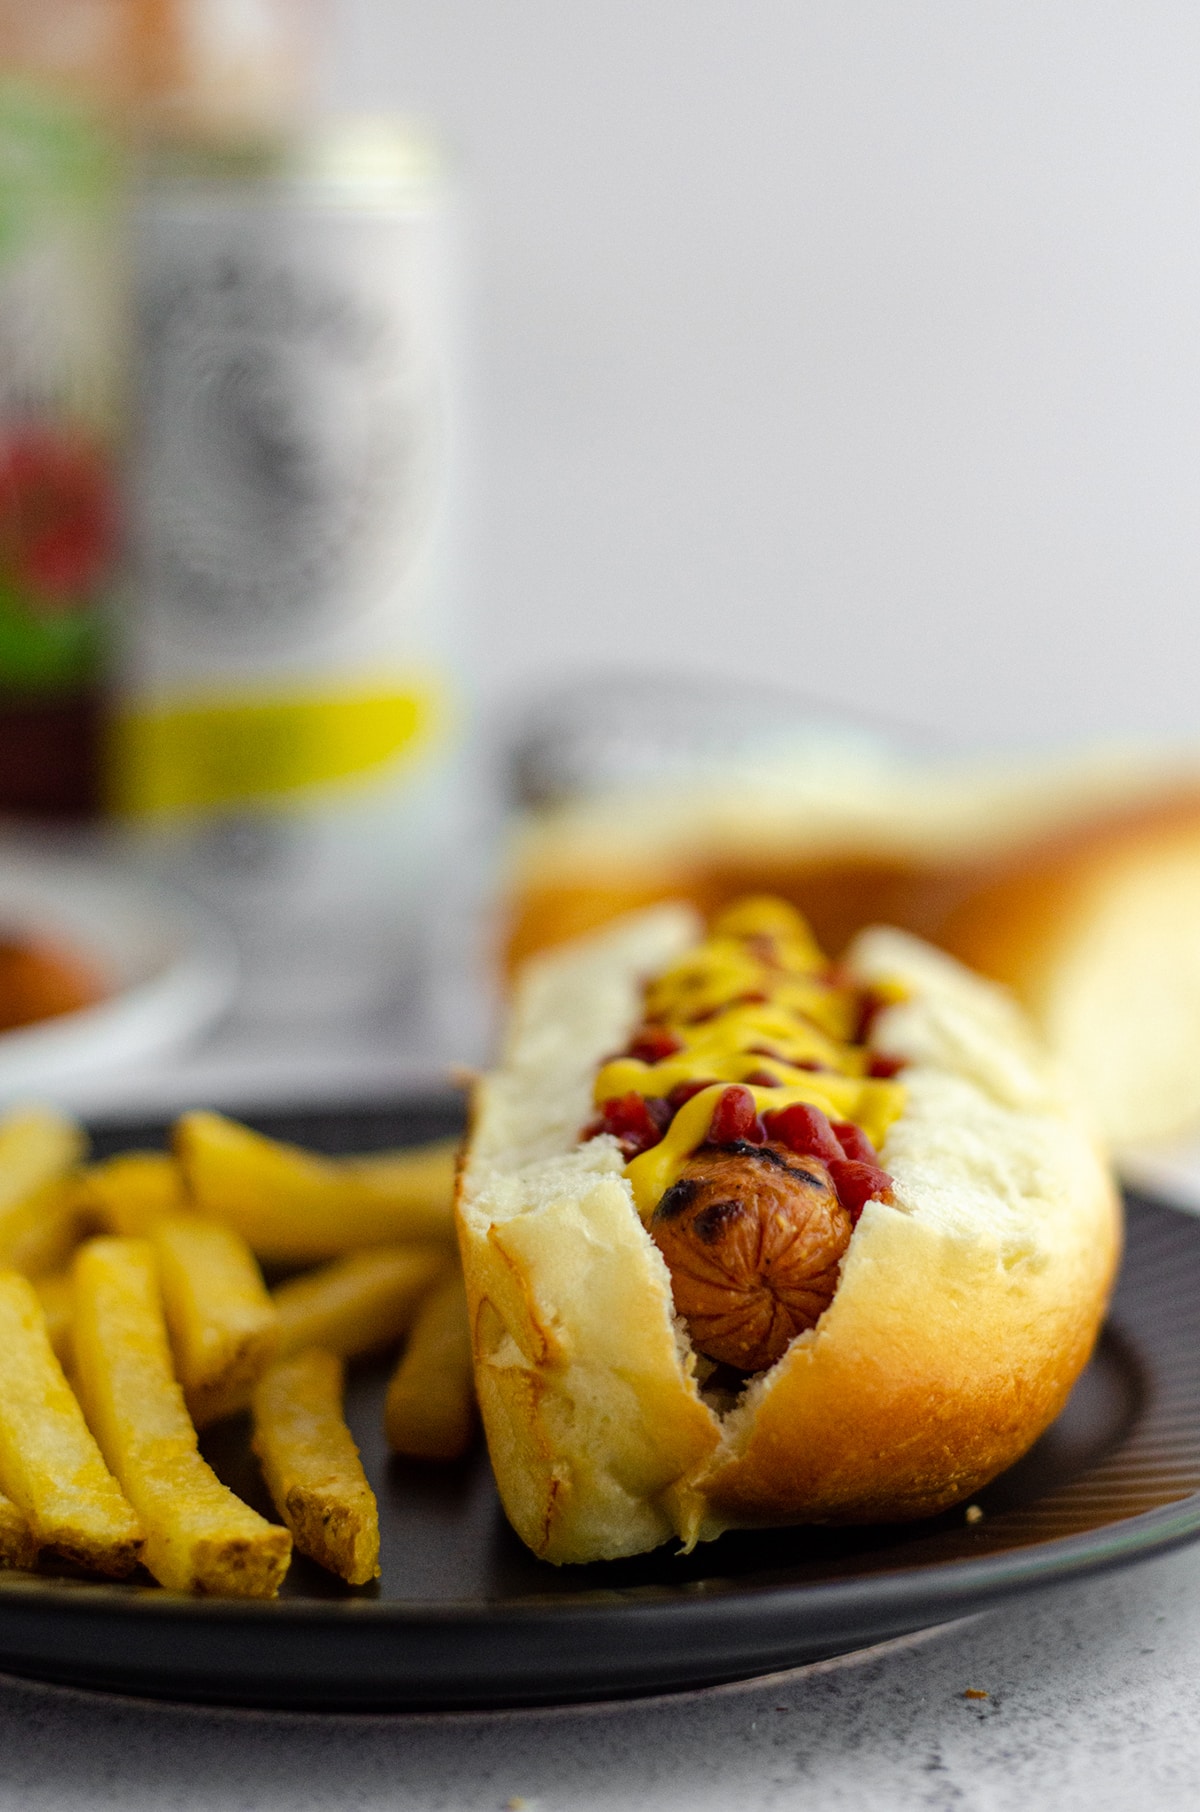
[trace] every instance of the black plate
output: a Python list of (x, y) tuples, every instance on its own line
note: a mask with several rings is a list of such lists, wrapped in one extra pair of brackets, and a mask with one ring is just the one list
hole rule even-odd
[[(281, 1599), (272, 1603), (187, 1599), (154, 1588), (12, 1574), (0, 1577), (0, 1668), (67, 1682), (188, 1699), (328, 1708), (488, 1706), (605, 1697), (716, 1683), (813, 1660), (972, 1611), (1015, 1591), (1124, 1564), (1197, 1536), (1200, 1526), (1200, 1222), (1162, 1205), (1131, 1197), (1126, 1261), (1109, 1325), (1065, 1412), (1027, 1457), (978, 1496), (984, 1519), (968, 1524), (962, 1508), (923, 1524), (850, 1530), (804, 1529), (732, 1533), (684, 1558), (666, 1548), (631, 1561), (557, 1570), (534, 1560), (511, 1533), (498, 1506), (484, 1452), (450, 1468), (409, 1466), (387, 1457), (379, 1424), (385, 1373), (368, 1369), (351, 1378), (347, 1410), (381, 1506), (384, 1572), (377, 1586), (353, 1592), (297, 1558)], [(411, 1103), (388, 1113), (344, 1113), (257, 1120), (264, 1129), (329, 1151), (361, 1149), (436, 1136), (459, 1124), (458, 1103), (445, 1099)], [(263, 1509), (268, 1508), (240, 1425), (230, 1423), (206, 1440), (206, 1453), (228, 1482)], [(100, 1152), (161, 1139), (161, 1127), (98, 1135)]]

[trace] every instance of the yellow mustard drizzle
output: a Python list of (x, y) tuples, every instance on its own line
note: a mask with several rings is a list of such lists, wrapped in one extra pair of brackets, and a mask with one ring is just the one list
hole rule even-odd
[[(779, 1086), (748, 1085), (760, 1114), (799, 1102), (818, 1108), (832, 1120), (854, 1121), (878, 1149), (905, 1105), (905, 1089), (899, 1082), (864, 1075), (871, 1053), (853, 1041), (861, 1005), (859, 990), (827, 978), (828, 965), (803, 917), (783, 900), (750, 897), (718, 916), (706, 940), (647, 986), (646, 1017), (667, 1030), (683, 1049), (654, 1063), (627, 1056), (611, 1059), (597, 1074), (594, 1095), (597, 1105), (632, 1091), (644, 1097), (665, 1097), (682, 1082), (712, 1079), (712, 1084), (681, 1106), (661, 1141), (626, 1165), (639, 1212), (647, 1218), (705, 1136), (723, 1088), (758, 1072), (776, 1077)], [(899, 986), (873, 984), (873, 992), (887, 1001), (905, 997)]]

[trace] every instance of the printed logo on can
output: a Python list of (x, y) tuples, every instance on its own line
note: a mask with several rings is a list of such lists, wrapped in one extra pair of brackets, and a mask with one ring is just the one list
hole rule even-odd
[(418, 317), (388, 285), (373, 285), (329, 256), (288, 257), (286, 245), (258, 247), (245, 229), (208, 244), (202, 231), (192, 244), (178, 226), (153, 263), (154, 281), (144, 299), (138, 544), (142, 597), (151, 611), (170, 613), (175, 633), (202, 646), (210, 636), (270, 648), (383, 604), (394, 612), (401, 585), (426, 536), (439, 483), (441, 404), (437, 359)]

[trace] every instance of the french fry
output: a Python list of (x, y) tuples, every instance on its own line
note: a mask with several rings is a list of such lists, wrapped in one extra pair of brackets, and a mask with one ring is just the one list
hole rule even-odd
[(59, 1271), (37, 1278), (34, 1282), (45, 1320), (47, 1334), (54, 1352), (66, 1372), (72, 1366), (72, 1345), (73, 1289), (70, 1271)]
[(391, 1379), (385, 1405), (385, 1430), (390, 1447), (399, 1454), (423, 1459), (448, 1460), (458, 1458), (468, 1450), (476, 1427), (470, 1332), (463, 1279), (456, 1266), (431, 1292), (417, 1311), (404, 1353)]
[(73, 1177), (68, 1175), (43, 1184), (18, 1204), (14, 1204), (5, 1219), (4, 1237), (0, 1242), (0, 1263), (34, 1280), (65, 1266), (88, 1229), (88, 1223), (77, 1202)]
[(195, 1214), (176, 1212), (156, 1219), (149, 1234), (157, 1255), (164, 1306), (176, 1371), (193, 1424), (199, 1429), (221, 1416), (224, 1401), (247, 1394), (272, 1358), (278, 1339), (278, 1315), (251, 1249), (237, 1232), (221, 1223)]
[(372, 1249), (348, 1254), (324, 1267), (286, 1281), (273, 1292), (279, 1319), (281, 1358), (310, 1345), (322, 1346), (347, 1360), (400, 1340), (409, 1327), (418, 1304), (449, 1259), (444, 1248), (429, 1245)]
[(74, 1204), (68, 1178), (86, 1150), (85, 1135), (74, 1121), (52, 1109), (36, 1107), (11, 1111), (0, 1120), (0, 1264), (33, 1275), (56, 1268), (68, 1257), (82, 1232), (82, 1222)]
[(355, 1586), (379, 1576), (379, 1511), (342, 1411), (344, 1368), (342, 1360), (324, 1349), (309, 1349), (275, 1362), (258, 1382), (253, 1393), (254, 1434), (251, 1441), (276, 1508), (291, 1531), (298, 1550)]
[(129, 1573), (137, 1563), (142, 1537), (139, 1520), (108, 1469), (50, 1345), (40, 1304), (32, 1285), (17, 1272), (0, 1272), (0, 1487), (27, 1522), (37, 1542), (90, 1569), (118, 1577)]
[(0, 1227), (6, 1213), (43, 1185), (65, 1175), (80, 1162), (86, 1152), (86, 1136), (75, 1121), (53, 1109), (45, 1107), (30, 1107), (11, 1110), (0, 1118)]
[(105, 1232), (115, 1235), (137, 1237), (146, 1235), (155, 1221), (164, 1214), (183, 1210), (188, 1206), (181, 1173), (170, 1153), (134, 1150), (85, 1167), (75, 1178), (76, 1197), (82, 1211)]
[(269, 1139), (215, 1113), (195, 1112), (183, 1115), (174, 1128), (174, 1149), (194, 1206), (238, 1229), (263, 1261), (300, 1264), (322, 1261), (353, 1249), (435, 1237), (451, 1241), (452, 1144), (375, 1158), (330, 1159)]
[[(309, 1346), (320, 1346), (348, 1360), (398, 1341), (407, 1330), (420, 1299), (449, 1260), (444, 1246), (367, 1248), (284, 1282), (272, 1294), (278, 1317), (279, 1338), (275, 1356), (281, 1359)], [(237, 1413), (249, 1407), (250, 1391), (244, 1388), (227, 1392), (223, 1400), (210, 1404), (210, 1420)]]
[(286, 1572), (292, 1546), (290, 1532), (269, 1523), (222, 1485), (198, 1453), (196, 1434), (173, 1372), (153, 1246), (146, 1240), (105, 1236), (86, 1243), (75, 1257), (75, 1366), (88, 1417), (104, 1454), (141, 1518), (147, 1535), (142, 1560), (161, 1583), (173, 1589), (243, 1597), (274, 1597)]
[(38, 1543), (27, 1521), (15, 1504), (0, 1495), (0, 1569), (30, 1569), (36, 1564), (39, 1548)]
[(456, 1169), (461, 1139), (451, 1138), (411, 1147), (340, 1160), (343, 1175), (368, 1189), (388, 1194), (403, 1211), (403, 1226), (398, 1228), (391, 1238), (415, 1241), (438, 1240), (454, 1242), (453, 1199)]

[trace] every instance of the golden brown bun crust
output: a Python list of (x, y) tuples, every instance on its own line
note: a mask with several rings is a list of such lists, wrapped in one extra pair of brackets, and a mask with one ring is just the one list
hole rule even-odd
[(786, 899), (805, 913), (821, 946), (836, 955), (867, 925), (890, 924), (946, 948), (962, 961), (1021, 993), (1023, 983), (1046, 962), (1047, 933), (1061, 921), (1061, 908), (1113, 861), (1136, 860), (1163, 844), (1200, 844), (1200, 787), (1176, 787), (1160, 796), (1067, 816), (1061, 827), (1015, 840), (989, 855), (915, 852), (910, 856), (856, 849), (839, 854), (782, 853), (773, 847), (726, 856), (716, 849), (649, 861), (640, 853), (624, 873), (620, 856), (606, 856), (600, 872), (539, 880), (536, 871), (522, 875), (510, 906), (506, 959), (512, 973), (533, 954), (586, 934), (618, 916), (668, 900), (684, 900), (706, 918), (745, 894), (768, 893)]
[(964, 892), (935, 928), (936, 943), (967, 965), (1006, 984), (1022, 1002), (1048, 1042), (1074, 1072), (1105, 1135), (1118, 1146), (1175, 1135), (1200, 1120), (1200, 914), (1200, 794), (1178, 792), (1042, 837)]
[[(871, 1262), (890, 1276), (837, 1295), (813, 1345), (793, 1348), (783, 1374), (759, 1410), (753, 1435), (742, 1455), (706, 1478), (704, 1489), (710, 1505), (709, 1526), (792, 1521), (801, 1505), (804, 1521), (894, 1521), (927, 1516), (969, 1496), (1022, 1455), (1060, 1412), (1093, 1347), (1118, 1257), (1114, 1222), (1099, 1228), (1092, 1252), (1079, 1254), (1076, 1284), (1067, 1295), (1061, 1273), (1037, 1290), (1007, 1289), (990, 1274), (972, 1292), (962, 1264), (950, 1262), (941, 1242), (917, 1240), (911, 1224), (869, 1230)], [(897, 1451), (896, 1429), (908, 1431)]]
[(458, 1222), (473, 1323), (478, 1390), (497, 1479), (509, 1518), (533, 1551), (552, 1561), (582, 1561), (643, 1551), (676, 1533), (691, 1542), (733, 1525), (832, 1520), (887, 1520), (925, 1515), (970, 1494), (1021, 1454), (1058, 1412), (1093, 1346), (1115, 1270), (1120, 1238), (1116, 1193), (1084, 1120), (1003, 996), (927, 948), (894, 933), (870, 932), (848, 955), (861, 979), (900, 976), (913, 998), (879, 1018), (880, 1048), (907, 1059), (908, 1103), (882, 1154), (895, 1179), (895, 1206), (868, 1203), (850, 1246), (831, 1308), (723, 1419), (697, 1388), (689, 1345), (674, 1325), (668, 1271), (636, 1214), (614, 1141), (576, 1145), (594, 1066), (638, 1020), (639, 981), (683, 945), (689, 921), (660, 908), (532, 967), (519, 991), (507, 1061), (477, 1092), (475, 1127), (459, 1184)]
[(981, 955), (1000, 972), (1005, 985), (1024, 991), (1053, 959), (1052, 946), (1063, 934), (1062, 927), (1088, 892), (1104, 883), (1114, 867), (1143, 861), (1157, 851), (1200, 845), (1200, 789), (1179, 790), (1072, 822), (1027, 842), (977, 871), (937, 916), (937, 942), (969, 966), (993, 973), (974, 958)]
[(551, 1561), (582, 1561), (646, 1551), (671, 1536), (677, 1525), (670, 1498), (679, 1479), (705, 1463), (719, 1441), (719, 1427), (680, 1363), (668, 1272), (637, 1216), (614, 1141), (578, 1146), (597, 1058), (621, 1043), (637, 1010), (639, 976), (660, 970), (695, 938), (699, 926), (690, 913), (668, 907), (596, 941), (580, 965), (553, 960), (531, 968), (515, 1004), (505, 1064), (474, 1089), (471, 1130), (456, 1191), (456, 1213), (472, 1330), (476, 1388), (496, 1479), (509, 1521), (536, 1554)]
[(1200, 1121), (1200, 1003), (1200, 968), (1200, 784), (1175, 778), (1120, 801), (1067, 796), (1037, 817), (999, 813), (1000, 831), (985, 835), (990, 810), (961, 814), (960, 834), (925, 834), (918, 797), (900, 834), (889, 833), (883, 819), (833, 849), (805, 829), (802, 813), (790, 840), (775, 827), (756, 845), (753, 834), (698, 830), (680, 843), (664, 836), (661, 855), (645, 843), (606, 852), (604, 863), (576, 859), (526, 862), (512, 904), (510, 954), (512, 961), (601, 925), (617, 912), (671, 898), (686, 900), (706, 917), (746, 893), (776, 893), (802, 909), (824, 947), (838, 954), (865, 925), (888, 922), (927, 940), (1015, 992), (1055, 1052), (1077, 1071), (1103, 1132), (1118, 1145), (1171, 1135)]
[(707, 919), (739, 898), (764, 893), (788, 900), (804, 913), (823, 949), (836, 954), (865, 926), (884, 922), (932, 939), (946, 914), (986, 879), (976, 866), (931, 861), (925, 864), (855, 853), (840, 857), (786, 858), (767, 850), (759, 858), (667, 860), (654, 873), (644, 864), (623, 882), (609, 870), (603, 879), (528, 881), (513, 901), (506, 959), (513, 973), (532, 955), (589, 933), (618, 916), (669, 900), (684, 900)]

